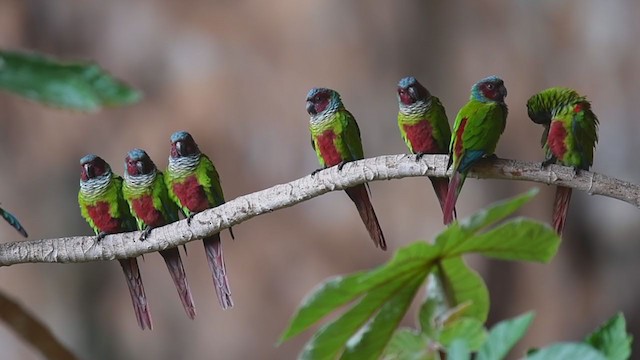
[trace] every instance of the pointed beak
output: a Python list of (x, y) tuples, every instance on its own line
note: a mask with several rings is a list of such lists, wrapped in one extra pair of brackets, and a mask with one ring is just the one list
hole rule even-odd
[(144, 165), (142, 161), (138, 161), (136, 162), (136, 166), (138, 173), (139, 174), (145, 174), (145, 169)]
[(415, 88), (416, 87), (410, 86), (408, 89), (409, 94), (411, 98), (414, 102), (418, 100), (418, 94)]
[(500, 85), (499, 91), (503, 98), (507, 96), (507, 90), (505, 86), (503, 84), (501, 87)]
[(307, 111), (309, 115), (316, 115), (317, 113), (315, 107), (315, 106), (311, 101), (307, 101), (306, 106), (306, 111)]
[(89, 163), (83, 165), (84, 171), (87, 176), (87, 178), (92, 178), (94, 177), (93, 166)]
[(175, 148), (177, 153), (179, 156), (183, 156), (183, 145), (182, 141), (177, 141), (175, 144)]

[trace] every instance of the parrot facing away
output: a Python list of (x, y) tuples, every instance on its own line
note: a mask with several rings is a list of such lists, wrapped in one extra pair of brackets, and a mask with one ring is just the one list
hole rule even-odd
[[(532, 121), (544, 126), (544, 130), (541, 143), (545, 153), (545, 158), (542, 164), (544, 168), (550, 164), (557, 164), (574, 168), (576, 174), (581, 170), (587, 170), (592, 166), (595, 146), (598, 140), (597, 130), (599, 122), (597, 116), (592, 112), (590, 102), (583, 96), (571, 89), (558, 87), (554, 87), (542, 91), (532, 96), (527, 103), (528, 114)], [(558, 234), (562, 234), (572, 193), (572, 188), (557, 186), (553, 209), (552, 222), (554, 228)]]
[[(337, 92), (333, 90), (324, 88), (315, 88), (310, 90), (306, 98), (306, 109), (310, 117), (309, 127), (312, 139), (311, 143), (317, 155), (320, 165), (325, 168), (337, 165), (340, 170), (345, 163), (356, 160), (363, 159), (364, 155), (359, 129), (355, 119), (350, 112), (346, 110)], [(363, 184), (344, 190), (355, 204), (360, 216), (366, 227), (376, 247), (386, 250), (386, 242), (368, 194), (366, 186)]]
[(495, 76), (490, 76), (479, 81), (472, 86), (470, 100), (461, 108), (456, 117), (449, 149), (450, 157), (448, 165), (454, 167), (445, 204), (444, 213), (444, 224), (452, 223), (455, 204), (470, 168), (482, 158), (493, 156), (500, 136), (505, 129), (508, 110), (504, 100), (507, 95), (503, 80)]
[(2, 208), (0, 208), (0, 216), (4, 219), (13, 227), (24, 237), (28, 237), (28, 235), (26, 231), (15, 216)]
[[(184, 131), (178, 131), (171, 135), (171, 147), (169, 161), (164, 177), (169, 196), (188, 219), (198, 212), (221, 205), (225, 203), (219, 176), (212, 162), (205, 154), (201, 153), (192, 136)], [(213, 279), (217, 296), (220, 304), (225, 309), (234, 307), (226, 271), (220, 234), (218, 233), (204, 239), (203, 240), (208, 263)], [(233, 239), (232, 229), (228, 228)]]
[[(122, 178), (112, 172), (111, 167), (101, 157), (91, 154), (80, 159), (81, 171), (80, 188), (78, 196), (78, 200), (82, 216), (89, 224), (96, 234), (98, 242), (108, 234), (132, 231), (136, 230), (135, 220), (131, 215), (127, 204), (122, 195)], [(136, 258), (119, 259), (126, 278), (132, 300), (135, 314), (139, 325), (143, 330), (147, 328), (152, 329), (152, 320), (141, 276)]]
[[(445, 110), (439, 99), (431, 94), (428, 90), (413, 77), (404, 77), (398, 84), (397, 89), (398, 105), (399, 103), (398, 124), (401, 135), (411, 153), (416, 154), (416, 161), (426, 154), (448, 154), (448, 149), (451, 137), (451, 131)], [(435, 192), (438, 198), (442, 210), (444, 210), (444, 203), (448, 192), (449, 182), (447, 178), (430, 177)]]
[[(163, 226), (178, 220), (178, 210), (175, 204), (169, 197), (162, 172), (158, 171), (156, 166), (145, 151), (141, 149), (133, 149), (128, 154), (125, 160), (125, 170), (122, 191), (125, 199), (129, 205), (131, 213), (136, 220), (139, 230), (144, 230), (141, 240), (145, 240), (153, 228)], [(159, 252), (165, 261), (185, 310), (190, 319), (195, 319), (196, 312), (191, 292), (178, 248), (171, 248)]]

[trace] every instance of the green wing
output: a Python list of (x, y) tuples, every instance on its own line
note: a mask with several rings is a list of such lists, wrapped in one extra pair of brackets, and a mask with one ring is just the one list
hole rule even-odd
[(430, 110), (429, 118), (431, 121), (432, 128), (434, 131), (434, 136), (438, 144), (438, 147), (441, 151), (446, 152), (449, 146), (451, 139), (451, 130), (445, 110), (438, 97), (432, 96), (432, 104)]
[(580, 155), (581, 164), (578, 166), (582, 169), (588, 169), (593, 163), (593, 155), (595, 146), (598, 140), (597, 130), (599, 122), (596, 116), (591, 110), (589, 102), (585, 101), (578, 104), (583, 107), (584, 110), (576, 112), (572, 111), (572, 115), (571, 130), (575, 140), (575, 146), (577, 151)]
[(161, 211), (165, 219), (168, 223), (174, 222), (178, 220), (178, 208), (173, 200), (170, 198), (168, 190), (164, 180), (164, 176), (163, 173), (158, 171), (153, 183), (153, 190), (152, 195), (154, 203), (154, 208), (155, 208)]
[(198, 180), (205, 190), (209, 203), (213, 206), (219, 206), (225, 202), (218, 172), (210, 159), (206, 155), (202, 154), (200, 160), (200, 162), (196, 170)]
[(350, 161), (362, 159), (364, 158), (362, 143), (360, 134), (360, 130), (356, 121), (352, 114), (346, 110), (341, 110), (336, 113), (337, 119), (342, 124), (342, 136), (346, 149), (349, 154), (345, 154), (345, 160)]
[(106, 195), (111, 206), (110, 209), (110, 213), (112, 217), (121, 219), (123, 231), (133, 231), (137, 229), (136, 222), (129, 209), (129, 205), (125, 199), (122, 192), (122, 187), (123, 179), (119, 176), (113, 173), (111, 183)]

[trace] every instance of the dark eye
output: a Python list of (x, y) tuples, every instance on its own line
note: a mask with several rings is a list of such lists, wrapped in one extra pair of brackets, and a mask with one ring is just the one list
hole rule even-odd
[(488, 90), (492, 90), (494, 89), (494, 85), (490, 83), (486, 85), (486, 86)]

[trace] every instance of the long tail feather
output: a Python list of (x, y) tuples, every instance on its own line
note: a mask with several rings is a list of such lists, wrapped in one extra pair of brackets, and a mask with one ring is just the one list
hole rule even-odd
[(447, 225), (453, 221), (456, 202), (461, 189), (466, 177), (466, 174), (462, 174), (455, 170), (449, 184), (449, 186), (444, 206), (443, 215), (444, 224)]
[(164, 259), (178, 293), (183, 306), (189, 318), (194, 319), (196, 315), (196, 311), (191, 292), (178, 248), (173, 248), (161, 251), (160, 253)]
[(226, 273), (226, 267), (224, 261), (222, 245), (220, 238), (220, 234), (216, 234), (203, 240), (207, 259), (213, 278), (215, 289), (219, 302), (223, 309), (227, 309), (234, 306), (229, 285), (229, 282)]
[(554, 202), (552, 220), (553, 226), (556, 231), (558, 235), (562, 235), (565, 224), (566, 219), (572, 192), (572, 189), (570, 188), (558, 186), (557, 188)]
[(153, 330), (152, 320), (145, 292), (136, 258), (128, 258), (126, 259), (120, 259), (119, 261), (125, 275), (127, 283), (130, 293), (136, 317), (139, 325), (143, 330), (146, 328)]
[[(449, 185), (449, 179), (445, 178), (429, 177), (437, 197), (439, 201), (440, 206), (444, 215), (445, 203), (448, 193)], [(456, 216), (454, 207), (454, 209), (454, 219)]]
[(376, 215), (367, 192), (365, 185), (360, 185), (346, 189), (345, 191), (357, 207), (359, 214), (367, 229), (375, 245), (383, 250), (387, 248), (385, 239), (381, 229)]
[(1, 216), (23, 236), (26, 238), (28, 235), (26, 231), (22, 225), (20, 223), (16, 217), (7, 211), (1, 208), (0, 209), (0, 216)]

